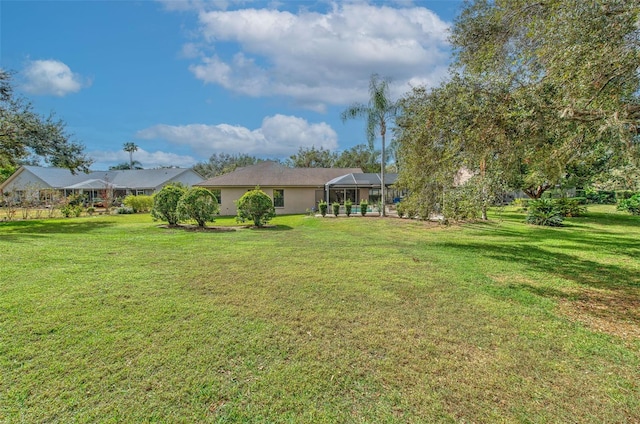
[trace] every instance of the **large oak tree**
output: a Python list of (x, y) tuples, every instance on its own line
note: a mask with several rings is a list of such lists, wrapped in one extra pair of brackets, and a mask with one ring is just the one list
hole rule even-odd
[(71, 140), (65, 129), (65, 123), (52, 115), (44, 117), (34, 112), (31, 103), (14, 93), (10, 73), (0, 68), (0, 168), (11, 169), (26, 163), (38, 163), (42, 160), (53, 166), (67, 168), (73, 173), (80, 171), (87, 171), (92, 161), (84, 154), (84, 146)]

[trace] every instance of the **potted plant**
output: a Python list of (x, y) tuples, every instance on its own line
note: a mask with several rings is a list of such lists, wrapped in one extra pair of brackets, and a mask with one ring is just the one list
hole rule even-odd
[(336, 217), (339, 215), (340, 207), (340, 203), (338, 202), (336, 202), (332, 204), (332, 207), (333, 213)]
[(320, 201), (318, 204), (319, 210), (323, 218), (324, 217), (325, 217), (327, 213), (328, 204), (324, 201)]
[(345, 202), (345, 212), (348, 218), (349, 217), (350, 217), (352, 210), (352, 204), (351, 200), (347, 199)]
[(360, 212), (362, 216), (365, 216), (367, 212), (368, 206), (368, 202), (365, 200), (361, 200), (360, 205)]

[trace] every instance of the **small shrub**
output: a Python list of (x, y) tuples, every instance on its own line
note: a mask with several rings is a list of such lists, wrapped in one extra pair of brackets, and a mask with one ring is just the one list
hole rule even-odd
[(192, 219), (196, 221), (199, 227), (203, 228), (207, 222), (213, 222), (215, 219), (219, 210), (218, 201), (211, 191), (202, 187), (192, 187), (183, 194), (177, 204), (177, 212), (180, 219), (187, 220)]
[(630, 213), (634, 215), (640, 215), (640, 193), (636, 193), (636, 194), (626, 199), (619, 201), (617, 207), (618, 210), (625, 211)]
[(177, 225), (179, 221), (179, 217), (177, 211), (177, 206), (180, 199), (186, 190), (182, 185), (174, 184), (170, 184), (165, 186), (157, 193), (153, 196), (154, 202), (151, 211), (152, 218), (167, 222), (171, 226)]
[(133, 209), (135, 213), (144, 212), (148, 212), (153, 208), (154, 200), (152, 196), (144, 195), (129, 195), (124, 198), (123, 203), (124, 205)]
[(271, 198), (257, 187), (255, 189), (247, 192), (239, 199), (236, 202), (238, 212), (237, 221), (244, 222), (247, 220), (252, 220), (257, 227), (262, 227), (268, 223), (268, 221), (275, 217), (275, 209)]
[(325, 201), (321, 201), (318, 203), (318, 207), (322, 217), (325, 217), (327, 213), (328, 207), (327, 203)]
[(360, 212), (362, 216), (365, 216), (367, 212), (368, 207), (368, 203), (366, 200), (362, 200), (360, 203)]
[(345, 202), (345, 212), (348, 218), (349, 217), (350, 217), (352, 210), (352, 201), (348, 199)]
[(555, 202), (551, 199), (539, 199), (530, 201), (528, 207), (526, 221), (528, 223), (536, 225), (549, 226), (561, 226), (563, 221), (564, 215), (558, 208)]
[(334, 216), (338, 217), (340, 209), (340, 203), (337, 202), (332, 204), (332, 209)]
[(86, 210), (86, 211), (89, 216), (93, 216), (93, 215), (95, 212), (95, 208), (93, 207), (88, 207)]
[(396, 210), (398, 217), (402, 218), (405, 217), (406, 213), (406, 205), (402, 203), (404, 202), (398, 202), (396, 206)]
[(578, 199), (574, 198), (560, 198), (552, 200), (557, 210), (565, 217), (576, 217), (584, 215), (586, 212), (586, 207), (580, 204)]
[(83, 209), (82, 206), (78, 205), (67, 204), (61, 208), (61, 212), (63, 216), (63, 217), (67, 218), (74, 217), (79, 217), (81, 214)]
[(116, 214), (134, 214), (135, 212), (136, 211), (132, 208), (128, 206), (121, 206), (116, 209)]

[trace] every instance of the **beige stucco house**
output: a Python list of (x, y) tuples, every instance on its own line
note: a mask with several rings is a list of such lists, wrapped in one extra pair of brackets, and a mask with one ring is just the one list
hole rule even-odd
[(258, 187), (273, 199), (277, 214), (294, 214), (303, 213), (317, 207), (318, 202), (325, 199), (325, 184), (338, 177), (353, 173), (362, 173), (362, 169), (356, 168), (290, 168), (271, 161), (265, 161), (252, 166), (241, 168), (227, 174), (211, 178), (195, 185), (207, 188), (219, 192), (220, 210), (220, 215), (235, 215), (237, 211), (235, 202), (247, 192)]

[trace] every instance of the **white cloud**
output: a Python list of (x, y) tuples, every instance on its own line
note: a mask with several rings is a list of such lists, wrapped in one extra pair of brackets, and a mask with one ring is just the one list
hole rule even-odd
[[(166, 166), (186, 167), (190, 167), (199, 161), (188, 155), (180, 155), (173, 153), (160, 151), (150, 152), (140, 148), (133, 154), (133, 159), (141, 163), (144, 168), (154, 168)], [(106, 169), (110, 166), (129, 162), (129, 153), (119, 150), (117, 151), (92, 151), (87, 154), (94, 159), (93, 169)]]
[(309, 147), (314, 146), (332, 150), (336, 149), (338, 145), (336, 132), (326, 123), (311, 124), (302, 118), (292, 116), (277, 115), (264, 118), (260, 128), (252, 130), (245, 127), (225, 124), (212, 125), (194, 124), (175, 126), (161, 124), (139, 131), (135, 136), (141, 139), (162, 139), (174, 144), (191, 147), (204, 161), (214, 153), (227, 153), (231, 152), (244, 153), (261, 157), (285, 157), (297, 152), (300, 147)]
[[(406, 92), (410, 84), (418, 81), (433, 85), (445, 78), (449, 58), (447, 39), (449, 25), (431, 11), (423, 7), (398, 8), (358, 3), (331, 4), (331, 9), (323, 13), (302, 9), (296, 13), (273, 9), (252, 9), (199, 11), (201, 42), (215, 48), (216, 54), (211, 56), (201, 55), (201, 60), (191, 65), (190, 70), (199, 79), (245, 95), (256, 96), (287, 96), (299, 103), (321, 111), (325, 104), (346, 104), (356, 101), (366, 101), (369, 76), (374, 72), (393, 79), (392, 89), (398, 94)], [(223, 54), (229, 46), (237, 49), (231, 54)]]
[(83, 78), (79, 74), (73, 73), (69, 67), (62, 62), (55, 60), (34, 60), (27, 65), (23, 72), (23, 89), (31, 94), (42, 95), (53, 95), (61, 97), (71, 93), (79, 92), (82, 88), (91, 86), (91, 81)]

